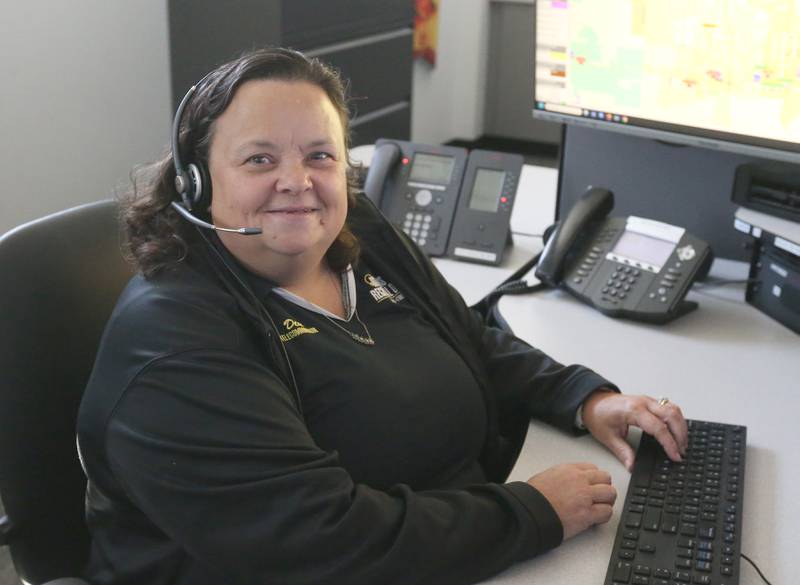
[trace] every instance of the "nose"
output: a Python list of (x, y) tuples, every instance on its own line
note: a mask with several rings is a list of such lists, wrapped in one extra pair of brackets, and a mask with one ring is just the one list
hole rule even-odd
[(278, 174), (275, 187), (277, 191), (287, 193), (301, 193), (311, 188), (311, 181), (309, 171), (303, 161), (292, 158), (288, 158), (280, 162), (278, 169)]

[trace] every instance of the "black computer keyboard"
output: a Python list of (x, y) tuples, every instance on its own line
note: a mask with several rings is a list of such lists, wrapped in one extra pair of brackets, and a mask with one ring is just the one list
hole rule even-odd
[(604, 584), (669, 585), (738, 585), (745, 462), (746, 427), (689, 420), (689, 447), (682, 463), (672, 462), (654, 438), (643, 434), (638, 450)]

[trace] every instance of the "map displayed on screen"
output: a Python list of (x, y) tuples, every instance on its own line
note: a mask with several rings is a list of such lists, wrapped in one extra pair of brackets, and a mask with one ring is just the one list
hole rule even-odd
[(536, 109), (624, 124), (640, 124), (645, 121), (744, 135), (785, 142), (800, 142), (800, 0), (551, 0), (537, 2)]

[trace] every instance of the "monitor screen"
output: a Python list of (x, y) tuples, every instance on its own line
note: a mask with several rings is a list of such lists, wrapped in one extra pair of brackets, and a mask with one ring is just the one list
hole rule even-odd
[(469, 202), (469, 208), (471, 209), (493, 213), (497, 212), (498, 206), (503, 190), (506, 172), (489, 169), (479, 168), (476, 173), (475, 180)]
[(534, 111), (535, 117), (658, 138), (663, 140), (800, 163), (800, 0), (538, 0), (536, 7), (536, 37)]

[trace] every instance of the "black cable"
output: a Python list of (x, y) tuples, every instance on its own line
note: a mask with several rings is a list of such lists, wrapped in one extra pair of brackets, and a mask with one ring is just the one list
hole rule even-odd
[(751, 560), (748, 556), (743, 553), (739, 553), (741, 557), (751, 564), (758, 574), (767, 585), (772, 585), (768, 579), (764, 575), (755, 563), (755, 562)]

